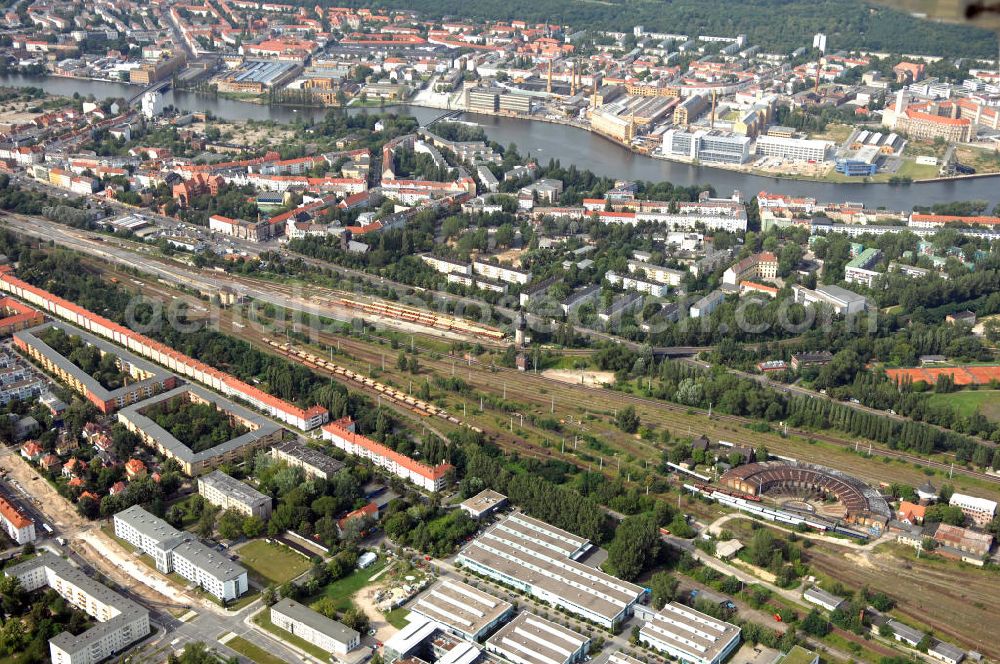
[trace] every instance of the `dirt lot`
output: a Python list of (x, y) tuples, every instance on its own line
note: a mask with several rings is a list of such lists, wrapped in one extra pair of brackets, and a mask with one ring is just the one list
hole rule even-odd
[(614, 372), (604, 371), (570, 370), (560, 369), (552, 369), (541, 372), (544, 377), (570, 384), (598, 387), (606, 384), (609, 385), (615, 383)]
[[(73, 549), (108, 577), (154, 604), (169, 608), (180, 608), (189, 604), (179, 593), (172, 593), (170, 598), (137, 580), (153, 579), (141, 563), (131, 559), (130, 554), (98, 528), (96, 523), (88, 522), (79, 515), (74, 507), (47, 482), (39, 477), (33, 468), (16, 453), (8, 453), (0, 458), (0, 466), (9, 472), (9, 477), (28, 489), (37, 500), (35, 505), (57, 529), (58, 533), (66, 538)], [(166, 586), (167, 581), (160, 579)], [(132, 575), (126, 569), (132, 569)]]
[(883, 545), (870, 552), (845, 554), (843, 550), (824, 544), (817, 544), (806, 551), (806, 561), (817, 572), (839, 579), (844, 584), (856, 589), (864, 585), (892, 596), (900, 605), (896, 610), (906, 621), (917, 627), (932, 629), (939, 638), (956, 641), (957, 645), (977, 650), (993, 660), (1000, 656), (1000, 646), (995, 639), (995, 617), (1000, 606), (1000, 580), (995, 573), (950, 561), (925, 557), (918, 560), (897, 545)]

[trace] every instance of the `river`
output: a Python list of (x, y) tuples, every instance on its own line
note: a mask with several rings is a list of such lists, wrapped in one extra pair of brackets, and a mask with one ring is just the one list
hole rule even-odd
[[(966, 179), (893, 186), (885, 184), (838, 184), (788, 180), (741, 174), (725, 170), (666, 161), (636, 154), (598, 135), (573, 127), (536, 121), (487, 116), (469, 115), (466, 119), (482, 125), (490, 138), (503, 145), (515, 143), (523, 155), (529, 153), (542, 163), (556, 158), (565, 166), (572, 164), (604, 176), (633, 180), (668, 181), (678, 185), (712, 184), (720, 195), (727, 195), (736, 188), (749, 197), (763, 191), (813, 197), (820, 201), (847, 201), (862, 202), (870, 208), (882, 207), (907, 211), (913, 206), (960, 200), (985, 200), (994, 205), (1000, 202), (1000, 179), (995, 177)], [(170, 90), (164, 96), (166, 103), (187, 111), (205, 111), (227, 120), (253, 119), (286, 122), (302, 116), (322, 117), (328, 109), (262, 105), (226, 99), (194, 92)], [(8, 75), (0, 77), (0, 85), (39, 87), (53, 94), (71, 96), (74, 92), (99, 98), (114, 97), (130, 97), (136, 93), (136, 87), (120, 83), (51, 77)], [(396, 112), (410, 114), (423, 123), (442, 113), (438, 109), (410, 106), (391, 107)]]

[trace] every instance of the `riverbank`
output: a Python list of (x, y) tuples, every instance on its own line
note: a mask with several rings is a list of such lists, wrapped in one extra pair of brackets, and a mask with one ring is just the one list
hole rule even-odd
[[(955, 200), (984, 200), (995, 204), (1000, 203), (1000, 187), (989, 177), (950, 179), (926, 182), (919, 187), (876, 185), (860, 187), (856, 183), (842, 184), (757, 176), (698, 165), (679, 164), (639, 153), (594, 132), (563, 122), (541, 122), (516, 118), (479, 115), (469, 116), (463, 113), (459, 118), (474, 119), (486, 132), (490, 139), (502, 145), (516, 144), (539, 160), (557, 159), (564, 167), (575, 166), (605, 177), (656, 182), (667, 181), (679, 186), (712, 186), (723, 195), (738, 189), (748, 198), (761, 191), (799, 197), (810, 197), (820, 201), (856, 201), (872, 208), (904, 209)], [(298, 108), (232, 101), (196, 92), (169, 89), (164, 94), (164, 103), (185, 111), (210, 112), (217, 118), (234, 121), (249, 120), (288, 123), (300, 118), (322, 119), (329, 108)], [(74, 92), (99, 98), (133, 96), (136, 87), (123, 83), (37, 76), (0, 75), (1, 85), (41, 88), (51, 94), (72, 96)], [(442, 109), (417, 106), (386, 105), (382, 110), (412, 115), (423, 125), (440, 115)], [(371, 112), (366, 109), (347, 107), (345, 113)]]

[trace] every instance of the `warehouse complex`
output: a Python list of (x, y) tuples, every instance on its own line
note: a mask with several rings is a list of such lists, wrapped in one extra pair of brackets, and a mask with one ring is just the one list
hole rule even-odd
[(739, 646), (741, 631), (739, 627), (716, 619), (676, 602), (667, 605), (642, 627), (639, 637), (640, 641), (670, 656), (691, 664), (719, 664)]
[(559, 529), (520, 513), (514, 512), (483, 533), (460, 552), (456, 562), (477, 573), (493, 578), (609, 628), (629, 617), (635, 604), (644, 596), (644, 589), (634, 584), (622, 581), (578, 560), (593, 547), (588, 540)]
[(135, 505), (116, 514), (113, 519), (115, 535), (152, 557), (157, 569), (165, 574), (175, 571), (186, 579), (224, 601), (235, 599), (248, 590), (248, 575), (245, 569), (214, 550), (203, 545), (190, 533), (176, 529), (165, 521)]
[[(247, 451), (261, 448), (281, 440), (282, 429), (268, 419), (248, 409), (197, 386), (185, 385), (159, 395), (142, 403), (122, 409), (118, 414), (119, 421), (142, 439), (144, 443), (154, 448), (167, 457), (176, 459), (186, 474), (196, 475), (225, 463), (240, 459)], [(161, 427), (146, 414), (164, 406), (173, 399), (181, 399), (197, 403), (211, 404), (217, 409), (228, 414), (231, 419), (250, 431), (210, 448), (196, 452)]]
[[(37, 362), (49, 373), (53, 375), (82, 395), (103, 413), (108, 414), (125, 406), (140, 401), (160, 392), (175, 387), (179, 382), (177, 377), (151, 363), (79, 329), (63, 323), (52, 322), (14, 333), (13, 340), (16, 347)], [(41, 337), (48, 331), (55, 329), (62, 330), (69, 337), (74, 337), (86, 345), (97, 350), (102, 357), (110, 355), (116, 358), (116, 364), (121, 372), (132, 379), (118, 389), (108, 389), (99, 381), (48, 345)]]
[(586, 657), (590, 644), (589, 638), (572, 630), (530, 613), (523, 612), (493, 635), (486, 643), (487, 650), (498, 654), (516, 664), (571, 664), (582, 660)]
[(435, 584), (421, 595), (408, 607), (411, 612), (416, 613), (438, 623), (449, 631), (470, 641), (479, 641), (512, 614), (513, 608), (511, 604), (457, 580), (445, 579)]
[(150, 634), (149, 613), (145, 608), (87, 576), (67, 561), (47, 552), (3, 571), (6, 576), (16, 578), (25, 591), (30, 592), (45, 587), (52, 588), (71, 604), (84, 611), (97, 620), (97, 624), (77, 636), (65, 630), (49, 640), (51, 661), (58, 664), (95, 664), (117, 653)]

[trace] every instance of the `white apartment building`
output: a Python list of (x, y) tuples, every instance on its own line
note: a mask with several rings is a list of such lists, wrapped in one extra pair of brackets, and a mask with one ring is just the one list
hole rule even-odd
[(639, 640), (653, 648), (689, 664), (718, 664), (739, 646), (741, 634), (740, 628), (732, 624), (716, 619), (676, 602), (671, 602), (651, 618), (640, 630)]
[(654, 281), (675, 287), (680, 285), (686, 273), (681, 270), (659, 266), (651, 263), (639, 260), (630, 260), (628, 263), (629, 271), (634, 274), (640, 270), (644, 272), (646, 277)]
[(526, 272), (512, 268), (481, 261), (473, 261), (473, 269), (475, 273), (494, 280), (523, 285), (530, 282), (532, 276), (530, 272)]
[(29, 592), (48, 586), (53, 589), (74, 606), (84, 611), (98, 623), (78, 636), (64, 631), (49, 640), (50, 658), (53, 664), (95, 664), (120, 652), (150, 633), (149, 613), (145, 608), (87, 576), (67, 561), (46, 551), (34, 558), (4, 570), (6, 576), (18, 579), (22, 588)]
[(270, 497), (256, 490), (244, 483), (217, 470), (198, 477), (198, 490), (207, 502), (220, 507), (224, 510), (233, 509), (247, 516), (255, 516), (266, 522), (270, 518), (272, 510), (272, 501)]
[(826, 160), (826, 156), (830, 143), (826, 141), (807, 139), (800, 139), (765, 135), (757, 138), (756, 149), (757, 155), (776, 157), (794, 161), (821, 162)]
[(34, 522), (20, 511), (16, 506), (12, 504), (4, 498), (0, 496), (0, 523), (7, 535), (19, 545), (23, 545), (34, 541), (36, 537)]
[(472, 272), (472, 267), (470, 264), (437, 257), (427, 254), (421, 254), (420, 258), (438, 272), (445, 274), (459, 274), (471, 276)]
[(360, 633), (309, 608), (288, 598), (283, 598), (270, 608), (270, 621), (276, 626), (331, 654), (343, 656), (360, 647)]
[(606, 273), (605, 277), (610, 284), (621, 287), (626, 290), (630, 290), (659, 297), (665, 296), (669, 293), (670, 287), (666, 284), (630, 274), (622, 275), (612, 271)]
[(147, 512), (137, 504), (116, 514), (113, 520), (116, 535), (152, 557), (159, 571), (166, 574), (174, 571), (224, 601), (235, 599), (248, 590), (247, 570), (197, 541), (192, 534), (175, 529), (165, 521)]

